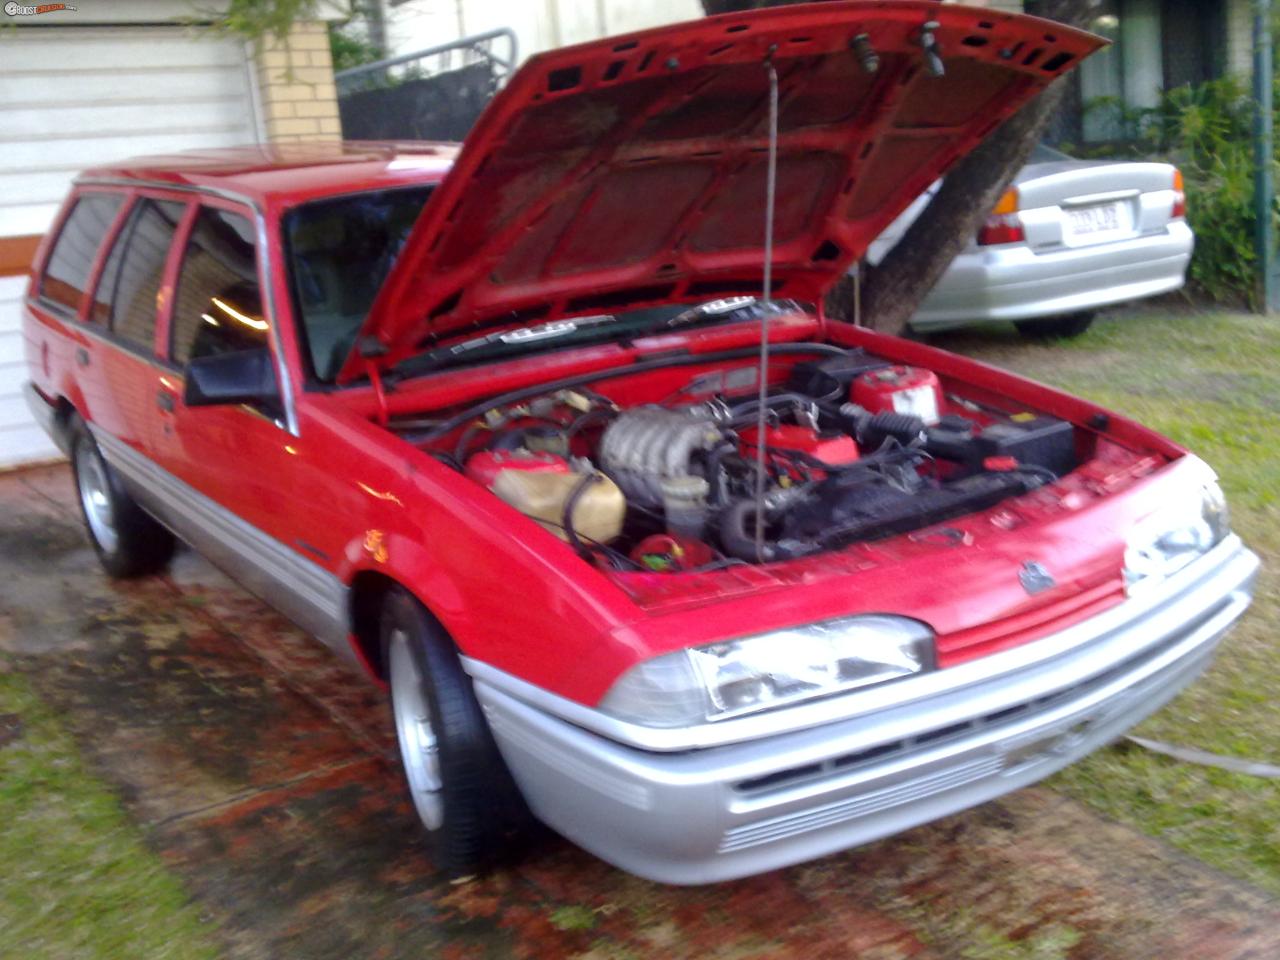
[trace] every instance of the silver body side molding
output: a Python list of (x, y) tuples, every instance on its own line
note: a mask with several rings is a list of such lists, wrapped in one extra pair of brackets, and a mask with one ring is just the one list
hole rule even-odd
[(199, 492), (123, 442), (91, 425), (93, 435), (111, 466), (117, 470), (141, 506), (235, 580), (338, 653), (354, 662), (355, 656), (348, 641), (349, 590), (340, 579)]

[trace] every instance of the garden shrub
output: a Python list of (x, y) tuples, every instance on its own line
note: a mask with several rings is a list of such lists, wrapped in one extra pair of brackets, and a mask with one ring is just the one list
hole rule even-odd
[(1098, 98), (1087, 105), (1086, 110), (1102, 112), (1125, 136), (1122, 142), (1085, 151), (1094, 156), (1165, 160), (1179, 167), (1184, 175), (1188, 200), (1188, 218), (1198, 240), (1189, 275), (1191, 290), (1218, 303), (1257, 305), (1259, 294), (1256, 278), (1253, 137), (1253, 100), (1243, 81), (1230, 76), (1195, 86), (1186, 85), (1164, 92), (1155, 108), (1130, 108), (1114, 98)]

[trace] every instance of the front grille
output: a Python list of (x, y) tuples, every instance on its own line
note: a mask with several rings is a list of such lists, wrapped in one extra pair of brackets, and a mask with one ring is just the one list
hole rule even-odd
[(914, 778), (907, 782), (794, 813), (756, 822), (727, 830), (719, 845), (719, 852), (727, 853), (797, 835), (907, 804), (996, 774), (1003, 767), (1003, 757), (992, 755), (944, 770), (930, 776)]

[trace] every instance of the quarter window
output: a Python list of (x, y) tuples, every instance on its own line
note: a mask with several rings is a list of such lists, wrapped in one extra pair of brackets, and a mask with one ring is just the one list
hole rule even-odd
[(254, 228), (249, 219), (237, 213), (206, 207), (197, 216), (185, 254), (177, 286), (172, 324), (171, 359), (183, 366), (197, 358), (267, 346), (268, 324), (263, 315), (257, 268)]
[(174, 234), (186, 208), (179, 202), (144, 199), (137, 203), (108, 258), (93, 301), (91, 316), (94, 321), (106, 324), (123, 341), (151, 352), (154, 346), (157, 311), (157, 298)]
[(123, 195), (106, 193), (87, 193), (81, 195), (66, 220), (55, 243), (40, 283), (39, 294), (42, 299), (75, 311), (87, 286), (94, 261), (104, 238), (123, 202)]

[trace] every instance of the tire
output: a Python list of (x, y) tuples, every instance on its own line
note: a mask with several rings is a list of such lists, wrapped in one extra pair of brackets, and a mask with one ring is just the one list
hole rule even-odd
[(73, 474), (86, 531), (102, 565), (110, 576), (122, 579), (141, 577), (159, 572), (167, 566), (174, 553), (176, 541), (173, 535), (140, 507), (125, 488), (118, 475), (105, 460), (86, 425), (76, 417), (71, 423), (69, 432)]
[(1070, 339), (1080, 336), (1089, 329), (1095, 319), (1095, 312), (1086, 311), (1064, 316), (1014, 322), (1015, 327), (1024, 338), (1039, 341), (1061, 339)]
[(406, 787), (430, 843), (435, 864), (450, 877), (473, 875), (493, 865), (507, 848), (509, 839), (521, 832), (530, 817), (493, 739), (472, 688), (450, 640), (427, 610), (403, 588), (389, 590), (383, 604), (380, 629), (385, 667)]

